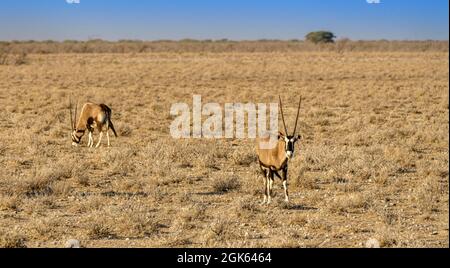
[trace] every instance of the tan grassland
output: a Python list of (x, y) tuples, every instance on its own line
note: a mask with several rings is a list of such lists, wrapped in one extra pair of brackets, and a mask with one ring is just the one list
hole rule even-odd
[[(79, 239), (83, 247), (365, 247), (368, 239), (375, 238), (382, 247), (449, 247), (449, 149), (448, 52), (339, 52), (331, 51), (279, 52), (186, 52), (25, 54), (0, 66), (0, 247), (62, 247), (69, 238)], [(284, 204), (281, 180), (276, 180), (272, 205), (262, 205), (263, 181), (258, 170), (253, 139), (172, 139), (169, 134), (169, 125), (174, 118), (169, 113), (172, 103), (185, 102), (191, 105), (193, 94), (201, 94), (203, 103), (276, 102), (279, 93), (283, 97), (286, 121), (294, 121), (298, 94), (303, 96), (299, 127), (303, 138), (290, 165), (289, 176), (291, 204)], [(71, 94), (81, 101), (105, 102), (112, 110), (112, 119), (120, 137), (111, 139), (112, 147), (86, 148), (87, 136), (83, 137), (82, 147), (71, 147), (68, 102)]]

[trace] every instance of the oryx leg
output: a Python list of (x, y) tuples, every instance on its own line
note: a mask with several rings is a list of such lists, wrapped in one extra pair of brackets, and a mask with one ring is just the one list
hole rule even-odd
[(267, 176), (268, 170), (260, 164), (262, 163), (260, 162), (259, 161), (259, 165), (262, 176), (263, 174), (264, 188), (263, 190), (264, 194), (264, 198), (262, 202), (262, 204), (265, 204), (267, 200)]
[(100, 133), (99, 139), (97, 143), (95, 148), (98, 148), (100, 146), (103, 134), (102, 130)]
[(283, 185), (285, 197), (285, 202), (289, 202), (288, 190), (287, 179), (287, 166), (283, 171), (283, 176), (282, 174), (283, 178)]
[(267, 201), (267, 176), (264, 176), (264, 196), (262, 204), (265, 204)]
[(268, 170), (267, 170), (261, 166), (260, 167), (263, 177), (264, 183), (264, 198), (262, 202), (262, 204), (265, 204), (267, 200), (267, 187), (268, 183), (266, 182), (268, 182), (267, 178)]
[(93, 143), (93, 140), (92, 131), (89, 131), (88, 138), (88, 145), (86, 146), (91, 147), (92, 147)]
[(107, 118), (106, 119), (106, 132), (107, 142), (107, 146), (110, 147), (109, 131), (110, 127), (109, 129), (109, 120), (111, 119)]
[(271, 200), (272, 186), (273, 188), (274, 173), (270, 170), (268, 171), (267, 182), (267, 194), (268, 196), (267, 200), (267, 204), (270, 204)]

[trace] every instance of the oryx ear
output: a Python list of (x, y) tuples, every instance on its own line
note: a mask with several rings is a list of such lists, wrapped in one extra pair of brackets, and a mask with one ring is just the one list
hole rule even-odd
[(297, 140), (300, 140), (302, 137), (299, 133), (297, 136)]
[(278, 133), (278, 138), (277, 136), (278, 139), (286, 137), (285, 136), (280, 130)]

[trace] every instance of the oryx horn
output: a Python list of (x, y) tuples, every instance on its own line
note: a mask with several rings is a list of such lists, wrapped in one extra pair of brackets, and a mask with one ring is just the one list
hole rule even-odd
[(294, 135), (292, 136), (296, 135), (296, 130), (298, 121), (299, 113), (301, 105), (302, 97), (300, 96), (298, 107), (296, 118), (294, 131), (292, 135)]
[(279, 102), (280, 108), (282, 119), (283, 124), (285, 132), (286, 137), (288, 134), (288, 133), (285, 122), (284, 117), (282, 106), (282, 103), (280, 95), (279, 96)]
[(70, 123), (72, 131), (74, 130), (73, 114), (72, 113), (72, 101), (70, 97), (69, 99), (69, 105), (70, 119)]
[(77, 115), (78, 101), (77, 101), (75, 109), (73, 124), (73, 130), (77, 129), (76, 128), (77, 121), (76, 118), (77, 120)]

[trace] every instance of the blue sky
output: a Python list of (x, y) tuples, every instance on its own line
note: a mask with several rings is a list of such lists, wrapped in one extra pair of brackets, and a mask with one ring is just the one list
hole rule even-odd
[(42, 40), (51, 39), (55, 40), (100, 38), (109, 40), (126, 39), (138, 39), (147, 40), (192, 38), (197, 39), (215, 39), (226, 38), (235, 40), (276, 39), (303, 39), (306, 33), (316, 30), (331, 30), (340, 38), (363, 39), (378, 39), (417, 40), (430, 39), (449, 40), (449, 0), (380, 0), (380, 4), (368, 4), (366, 0), (189, 0), (79, 0), (80, 4), (69, 4), (64, 0), (0, 0), (0, 40)]

